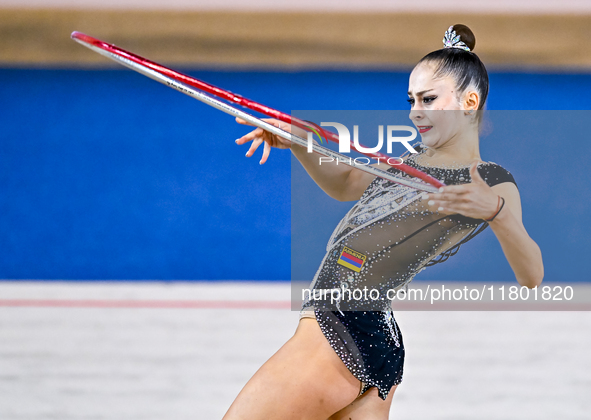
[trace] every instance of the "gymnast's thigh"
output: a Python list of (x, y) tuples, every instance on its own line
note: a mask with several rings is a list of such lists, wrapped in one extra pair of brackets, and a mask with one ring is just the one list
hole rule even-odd
[(353, 376), (327, 341), (315, 319), (302, 318), (294, 335), (258, 370), (241, 391), (225, 415), (224, 420), (246, 419), (251, 420), (294, 419), (325, 420), (330, 416), (352, 403), (358, 395), (361, 382)]

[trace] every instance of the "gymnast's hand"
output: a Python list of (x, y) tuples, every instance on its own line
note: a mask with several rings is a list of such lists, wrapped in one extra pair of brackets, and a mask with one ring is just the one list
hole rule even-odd
[(454, 214), (458, 213), (468, 217), (479, 219), (489, 219), (495, 214), (499, 201), (498, 196), (488, 184), (481, 177), (477, 169), (478, 162), (474, 161), (470, 167), (470, 173), (472, 182), (458, 185), (451, 185), (442, 187), (442, 192), (437, 193), (427, 194), (428, 204), (431, 208), (443, 214)]
[[(260, 145), (264, 143), (264, 148), (262, 157), (259, 164), (264, 164), (269, 156), (271, 148), (274, 147), (280, 149), (290, 148), (291, 143), (287, 140), (260, 128), (256, 128), (256, 129), (236, 140), (237, 144), (242, 145), (252, 140), (252, 144), (246, 154), (246, 157), (251, 157)], [(291, 133), (291, 124), (274, 119), (267, 118), (262, 120), (283, 130)], [(241, 124), (248, 125), (253, 125), (240, 118), (236, 118), (236, 121)]]

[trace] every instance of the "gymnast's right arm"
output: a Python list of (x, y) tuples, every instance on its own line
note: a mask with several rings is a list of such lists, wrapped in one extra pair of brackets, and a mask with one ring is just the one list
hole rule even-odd
[[(306, 148), (299, 146), (260, 128), (258, 128), (236, 140), (236, 144), (244, 144), (252, 140), (250, 148), (246, 154), (247, 158), (251, 156), (261, 144), (265, 142), (263, 154), (260, 164), (265, 163), (272, 147), (283, 149), (290, 148), (295, 157), (299, 160), (308, 173), (321, 189), (331, 197), (340, 201), (357, 201), (375, 177), (375, 176), (343, 164), (338, 164), (334, 162), (320, 162), (318, 153), (308, 153)], [(306, 131), (287, 123), (271, 118), (262, 120), (280, 128), (285, 131), (293, 133), (303, 138), (307, 138)], [(390, 166), (383, 164), (371, 165), (386, 170)], [(235, 118), (239, 124), (252, 125), (239, 118)]]

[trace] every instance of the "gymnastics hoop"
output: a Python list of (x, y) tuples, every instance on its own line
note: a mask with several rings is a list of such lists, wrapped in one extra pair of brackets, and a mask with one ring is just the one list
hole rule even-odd
[[(291, 116), (223, 90), (145, 59), (132, 53), (79, 32), (75, 31), (70, 35), (72, 39), (84, 46), (131, 69), (176, 90), (228, 114), (242, 119), (255, 126), (279, 136), (303, 147), (308, 147), (308, 140), (280, 129), (252, 115), (238, 109), (194, 88), (197, 84), (199, 89), (205, 90), (219, 97), (235, 102), (248, 108), (279, 119), (285, 122), (292, 123)], [(427, 184), (398, 177), (384, 170), (367, 165), (356, 165), (351, 158), (316, 144), (312, 144), (312, 149), (316, 153), (352, 167), (393, 182), (426, 192), (438, 192), (439, 188), (445, 185), (438, 180), (421, 171), (404, 164), (391, 165), (414, 177), (424, 180)], [(387, 160), (389, 157), (380, 153), (361, 153), (369, 157), (379, 157)], [(327, 138), (338, 141), (338, 135), (322, 129)], [(310, 124), (300, 120), (301, 124), (309, 128)]]

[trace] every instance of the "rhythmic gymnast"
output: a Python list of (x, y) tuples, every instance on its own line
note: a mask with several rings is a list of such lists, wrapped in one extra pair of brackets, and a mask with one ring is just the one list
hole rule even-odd
[[(488, 76), (484, 65), (474, 52), (475, 37), (466, 25), (454, 25), (445, 32), (444, 47), (425, 56), (413, 69), (409, 81), (410, 118), (421, 134), (422, 141), (414, 147), (419, 153), (403, 156), (404, 162), (441, 180), (447, 185), (438, 193), (426, 194), (344, 165), (318, 165), (318, 156), (259, 127), (237, 140), (238, 145), (252, 142), (247, 154), (248, 158), (264, 143), (262, 163), (266, 161), (272, 147), (281, 149), (290, 148), (315, 182), (331, 197), (341, 201), (359, 200), (339, 224), (330, 239), (325, 257), (310, 286), (315, 290), (338, 288), (344, 285), (354, 288), (399, 289), (409, 283), (416, 274), (427, 266), (444, 261), (464, 243), (490, 225), (496, 236), (519, 284), (532, 288), (542, 283), (544, 269), (540, 249), (529, 236), (521, 221), (520, 195), (513, 176), (498, 164), (481, 161), (479, 149), (479, 126), (489, 87)], [(224, 420), (317, 419), (387, 419), (395, 389), (402, 380), (404, 357), (402, 335), (392, 314), (391, 301), (341, 301), (335, 306), (313, 299), (304, 301), (296, 333), (258, 370), (241, 391), (225, 415)], [(269, 123), (305, 138), (305, 131), (275, 119), (265, 119)], [(387, 165), (377, 164), (379, 168), (395, 173), (401, 172)], [(350, 265), (351, 257), (358, 265)]]

